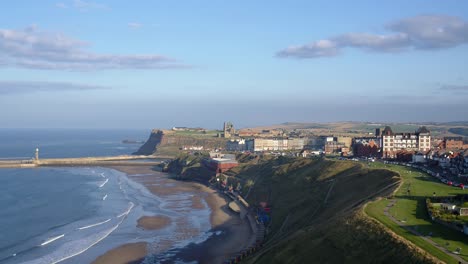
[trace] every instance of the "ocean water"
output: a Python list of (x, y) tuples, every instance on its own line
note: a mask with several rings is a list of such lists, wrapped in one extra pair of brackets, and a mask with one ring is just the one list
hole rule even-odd
[[(42, 167), (27, 169), (0, 169), (0, 263), (89, 263), (107, 251), (120, 245), (137, 242), (148, 242), (156, 245), (159, 240), (173, 240), (175, 247), (182, 247), (192, 242), (202, 241), (210, 235), (209, 210), (194, 211), (189, 209), (190, 194), (178, 194), (162, 198), (152, 194), (143, 186), (127, 178), (125, 174), (115, 170), (99, 167), (71, 167), (55, 168)], [(72, 130), (22, 130), (2, 129), (0, 133), (0, 158), (23, 157), (31, 157), (36, 147), (40, 148), (40, 157), (75, 157), (132, 154), (140, 145), (121, 144), (122, 139), (144, 140), (150, 131)], [(173, 224), (180, 218), (190, 218), (189, 224), (199, 229), (200, 233), (196, 237), (180, 239), (174, 224), (162, 230), (152, 231), (145, 231), (136, 227), (137, 220), (144, 215), (164, 215), (173, 219)]]
[(130, 154), (138, 149), (139, 144), (123, 144), (121, 140), (128, 139), (141, 141), (147, 139), (151, 131), (139, 130), (96, 130), (74, 129), (0, 129), (0, 158), (33, 158), (36, 148), (40, 148), (40, 157), (46, 158), (65, 157), (75, 157), (98, 156), (115, 155)]

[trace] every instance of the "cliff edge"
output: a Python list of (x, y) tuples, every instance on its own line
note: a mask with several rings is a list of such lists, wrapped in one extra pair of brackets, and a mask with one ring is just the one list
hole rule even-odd
[(224, 148), (228, 139), (224, 138), (220, 138), (216, 136), (216, 133), (196, 132), (182, 132), (166, 130), (153, 129), (147, 141), (133, 154), (136, 155), (150, 155), (156, 152), (159, 154), (166, 154), (175, 155), (179, 153), (180, 148), (185, 147), (183, 146), (203, 147), (203, 150), (208, 150)]
[(132, 154), (136, 155), (150, 155), (157, 151), (157, 148), (160, 144), (163, 138), (164, 132), (161, 130), (155, 129), (154, 131), (153, 129), (148, 139), (137, 151)]

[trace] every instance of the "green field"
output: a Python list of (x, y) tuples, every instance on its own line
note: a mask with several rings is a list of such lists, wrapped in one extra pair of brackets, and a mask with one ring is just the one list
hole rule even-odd
[(458, 128), (451, 128), (450, 127), (449, 132), (460, 135), (464, 136), (468, 136), (468, 128), (456, 127)]
[[(433, 196), (434, 192), (438, 196), (446, 196), (467, 193), (467, 191), (442, 184), (437, 181), (431, 176), (409, 167), (384, 164), (380, 163), (371, 163), (368, 167), (377, 168), (387, 168), (400, 174), (403, 181), (400, 187), (396, 192), (394, 197), (398, 202), (389, 211), (397, 220), (402, 221), (409, 227), (425, 235), (431, 234), (431, 239), (442, 247), (454, 252), (456, 248), (461, 248), (461, 257), (468, 261), (468, 236), (431, 221), (428, 216), (425, 203), (425, 198)], [(406, 238), (441, 260), (448, 263), (458, 263), (455, 259), (438, 249), (421, 238), (402, 228), (392, 221), (383, 213), (385, 208), (390, 201), (386, 199), (370, 203), (366, 207), (365, 212), (381, 222), (398, 234)]]
[(172, 131), (170, 132), (176, 135), (182, 136), (201, 137), (216, 137), (218, 133), (222, 133), (222, 131), (214, 130), (205, 130), (201, 131), (195, 130), (185, 130), (187, 131), (181, 130), (183, 131)]

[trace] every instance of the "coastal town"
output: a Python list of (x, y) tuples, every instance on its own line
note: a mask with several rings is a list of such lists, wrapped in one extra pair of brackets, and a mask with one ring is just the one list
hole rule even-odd
[[(380, 160), (419, 164), (431, 169), (436, 174), (451, 179), (458, 179), (458, 182), (468, 183), (468, 137), (458, 136), (433, 136), (427, 127), (422, 126), (413, 132), (394, 131), (390, 126), (377, 127), (374, 132), (369, 132), (365, 135), (358, 135), (354, 136), (329, 134), (325, 135), (316, 135), (309, 132), (305, 129), (300, 130), (274, 129), (253, 130), (249, 129), (236, 130), (232, 122), (225, 122), (222, 130), (216, 134), (216, 137), (225, 139), (225, 147), (211, 148), (204, 145), (186, 145), (180, 146), (180, 150), (185, 152), (202, 151), (234, 153), (260, 153), (277, 156), (295, 156), (300, 157), (323, 156), (354, 160), (367, 160), (371, 161)], [(235, 160), (226, 158), (220, 159), (218, 153), (213, 160), (223, 163), (221, 170), (225, 170), (235, 164)], [(172, 131), (199, 132), (206, 131), (201, 128), (174, 127)]]
[(468, 264), (468, 54), (468, 1), (309, 1), (193, 1), (27, 0), (2, 2), (0, 21), (0, 187), (0, 264), (85, 264), (194, 264), (352, 264), (356, 263)]
[[(435, 127), (435, 133), (427, 125), (381, 124), (370, 124), (375, 129), (351, 130), (346, 131), (321, 128), (318, 133), (312, 129), (279, 127), (236, 129), (231, 122), (225, 122), (220, 130), (206, 130), (202, 128), (175, 127), (170, 130), (154, 130), (152, 134), (158, 135), (156, 139), (150, 136), (154, 153), (166, 151), (170, 145), (177, 148), (177, 158), (169, 163), (166, 171), (177, 174), (183, 180), (205, 181), (225, 195), (232, 201), (229, 205), (231, 210), (238, 213), (244, 210), (244, 214), (249, 217), (257, 238), (255, 243), (224, 263), (239, 263), (245, 258), (249, 258), (264, 245), (264, 241), (271, 243), (282, 230), (271, 223), (279, 220), (287, 222), (291, 212), (286, 216), (279, 216), (277, 203), (282, 200), (277, 196), (297, 196), (305, 193), (294, 195), (283, 190), (275, 195), (273, 189), (282, 189), (277, 181), (264, 194), (264, 184), (271, 184), (278, 170), (285, 170), (284, 175), (295, 175), (297, 170), (307, 170), (306, 176), (331, 171), (333, 176), (324, 187), (327, 191), (320, 208), (327, 204), (330, 196), (335, 197), (335, 182), (341, 174), (357, 176), (376, 174), (363, 183), (352, 182), (345, 190), (364, 190), (387, 173), (395, 173), (393, 179), (399, 179), (391, 184), (394, 193), (387, 193), (385, 198), (370, 202), (366, 197), (364, 212), (395, 232), (406, 231), (403, 236), (432, 254), (438, 254), (434, 246), (444, 252), (438, 258), (450, 263), (453, 259), (465, 264), (465, 241), (468, 233), (468, 196), (465, 192), (468, 187), (468, 138), (462, 135), (456, 136), (452, 131), (458, 132), (460, 128), (450, 129)], [(285, 188), (292, 188), (297, 178), (288, 176), (290, 181), (283, 182)], [(325, 171), (313, 171), (315, 163), (325, 164)], [(333, 168), (338, 165), (350, 168), (335, 175), (341, 169)], [(385, 188), (376, 193), (386, 193)], [(357, 199), (358, 194), (348, 199)], [(351, 170), (360, 171), (355, 175)], [(413, 236), (424, 241), (414, 240)], [(254, 192), (255, 198), (249, 197)], [(294, 190), (300, 189), (295, 185)]]

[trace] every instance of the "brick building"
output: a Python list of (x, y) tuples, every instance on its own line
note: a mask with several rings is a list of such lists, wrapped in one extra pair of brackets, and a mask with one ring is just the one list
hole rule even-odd
[(444, 149), (449, 151), (458, 150), (462, 150), (464, 147), (464, 142), (462, 137), (445, 137), (443, 141), (443, 147)]

